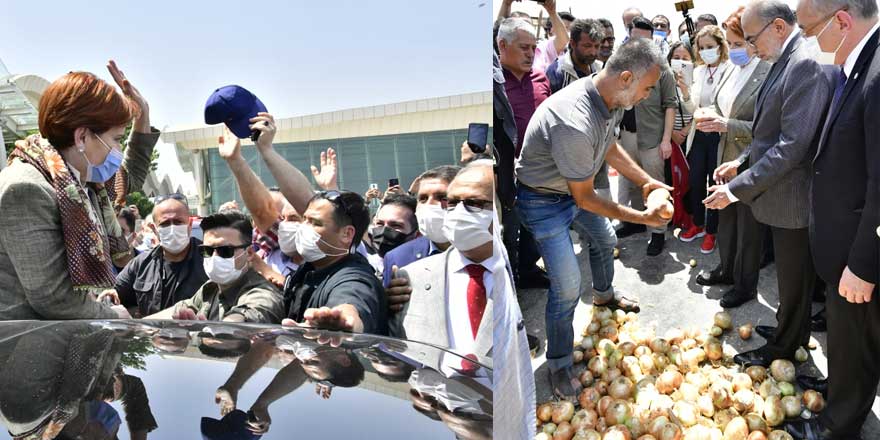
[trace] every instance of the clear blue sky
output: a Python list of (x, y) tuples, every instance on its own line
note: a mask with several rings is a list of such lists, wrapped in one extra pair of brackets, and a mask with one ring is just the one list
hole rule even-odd
[(18, 1), (2, 2), (3, 28), (0, 43), (0, 57), (12, 73), (37, 74), (51, 81), (71, 70), (86, 70), (112, 81), (104, 65), (112, 57), (150, 102), (153, 124), (158, 127), (203, 124), (203, 105), (214, 88), (237, 83), (257, 94), (275, 116), (284, 117), (491, 89), (491, 4), (488, 0), (280, 1), (249, 2), (225, 0), (209, 1), (186, 0), (55, 2)]

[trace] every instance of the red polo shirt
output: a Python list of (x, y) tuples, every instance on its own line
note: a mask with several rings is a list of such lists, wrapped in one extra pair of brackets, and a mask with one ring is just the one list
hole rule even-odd
[(537, 107), (552, 93), (549, 81), (543, 72), (533, 70), (519, 79), (504, 67), (503, 72), (505, 80), (505, 91), (514, 114), (514, 118), (517, 129), (516, 157), (519, 157), (526, 129), (529, 122)]

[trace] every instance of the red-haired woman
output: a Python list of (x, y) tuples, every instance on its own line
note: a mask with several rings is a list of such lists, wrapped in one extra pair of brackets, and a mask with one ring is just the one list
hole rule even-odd
[[(112, 85), (87, 72), (71, 72), (56, 80), (45, 91), (39, 103), (39, 127), (41, 135), (33, 135), (16, 143), (7, 168), (0, 172), (0, 320), (23, 319), (87, 319), (129, 317), (124, 307), (103, 305), (94, 299), (103, 289), (111, 289), (114, 284), (113, 263), (124, 263), (132, 253), (116, 217), (111, 195), (140, 190), (149, 170), (151, 153), (160, 133), (150, 126), (148, 103), (111, 60), (107, 68), (124, 93), (120, 94)], [(121, 148), (126, 127), (133, 122), (132, 132), (124, 157)]]

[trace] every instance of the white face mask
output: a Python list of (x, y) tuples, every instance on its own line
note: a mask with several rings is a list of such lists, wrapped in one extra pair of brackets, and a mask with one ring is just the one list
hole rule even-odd
[(715, 63), (719, 60), (719, 50), (718, 46), (713, 48), (705, 49), (699, 51), (700, 56), (706, 64), (711, 65)]
[(230, 258), (223, 258), (217, 255), (204, 259), (203, 263), (204, 269), (210, 280), (220, 285), (227, 285), (233, 283), (241, 277), (243, 269), (237, 269), (235, 264), (238, 257), (246, 254), (246, 252)]
[[(322, 259), (328, 256), (340, 256), (348, 254), (348, 250), (331, 245), (321, 238), (320, 234), (316, 231), (311, 224), (302, 223), (299, 227), (295, 235), (295, 244), (296, 250), (303, 258), (307, 262), (314, 262)], [(326, 254), (319, 246), (319, 241), (324, 241), (325, 245), (331, 248), (342, 251), (341, 253), (331, 254)]]
[(297, 231), (300, 229), (301, 223), (288, 221), (284, 221), (279, 224), (278, 231), (279, 246), (282, 252), (287, 255), (297, 254), (296, 240)]
[(181, 252), (190, 242), (189, 231), (188, 225), (171, 225), (169, 226), (157, 228), (159, 236), (160, 243), (163, 248), (173, 254)]
[(807, 38), (807, 45), (812, 46), (813, 58), (817, 63), (824, 65), (835, 65), (835, 59), (837, 53), (844, 43), (848, 34), (844, 36), (837, 48), (832, 52), (826, 52), (822, 50), (818, 40), (821, 36), (828, 28), (835, 18), (831, 17), (821, 32), (815, 36)]
[(434, 243), (447, 243), (448, 241), (442, 230), (446, 215), (446, 211), (439, 205), (425, 204), (417, 204), (416, 215), (418, 222), (420, 233), (425, 236)]
[(468, 251), (484, 244), (492, 241), (493, 237), (489, 229), (492, 222), (493, 214), (492, 210), (485, 209), (475, 213), (468, 212), (463, 203), (459, 203), (453, 210), (447, 210), (445, 219), (442, 230), (447, 239), (454, 247), (460, 251)]

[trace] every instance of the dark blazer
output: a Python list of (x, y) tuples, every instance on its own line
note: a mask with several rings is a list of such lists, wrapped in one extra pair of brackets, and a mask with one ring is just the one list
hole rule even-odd
[(809, 196), (810, 164), (825, 112), (819, 110), (827, 108), (832, 92), (821, 67), (811, 56), (802, 35), (798, 35), (790, 42), (770, 71), (757, 99), (752, 133), (753, 141), (740, 157), (740, 164), (748, 160), (749, 168), (728, 183), (730, 191), (742, 202), (749, 204), (756, 219), (761, 223), (776, 227), (792, 229), (806, 228), (809, 223)]
[(861, 279), (876, 284), (880, 275), (880, 239), (876, 233), (880, 220), (880, 126), (880, 37), (880, 31), (875, 31), (862, 50), (847, 81), (839, 102), (832, 110), (824, 124), (817, 152), (813, 161), (812, 190), (812, 216), (810, 224), (810, 236), (817, 273), (829, 284), (837, 284), (845, 267), (849, 266), (850, 270)]
[(517, 132), (512, 108), (507, 97), (504, 85), (505, 81), (498, 55), (493, 53), (493, 143), (496, 160), (495, 172), (497, 177), (496, 190), (503, 208), (507, 210), (512, 209), (515, 199), (515, 178), (514, 171), (517, 140)]
[(431, 240), (424, 236), (421, 236), (417, 238), (401, 245), (386, 254), (383, 260), (383, 286), (387, 288), (392, 278), (392, 266), (396, 266), (400, 269), (409, 264), (431, 255)]

